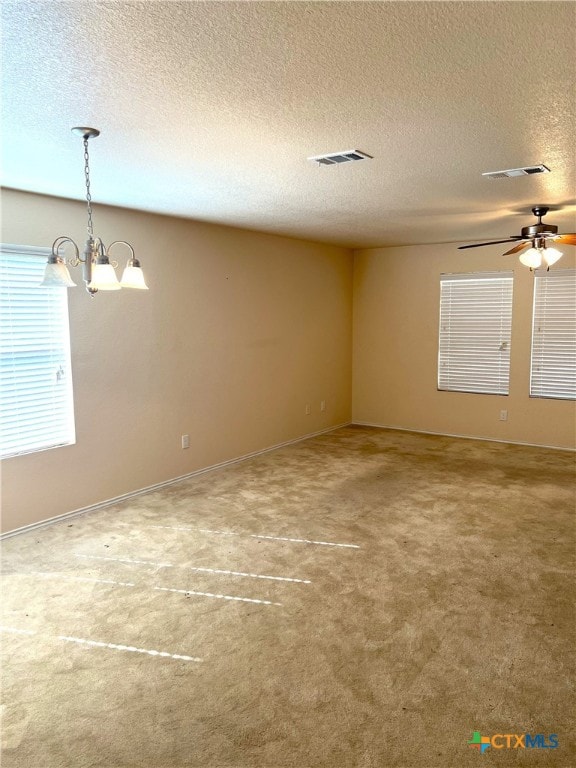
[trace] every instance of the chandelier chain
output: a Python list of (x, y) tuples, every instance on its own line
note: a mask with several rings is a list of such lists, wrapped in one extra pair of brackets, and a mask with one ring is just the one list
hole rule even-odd
[(89, 162), (88, 141), (88, 137), (84, 137), (84, 155), (85, 167), (84, 169), (85, 173), (86, 195), (88, 219), (87, 230), (89, 237), (93, 237), (92, 207), (91, 204), (92, 200), (90, 190), (90, 175)]

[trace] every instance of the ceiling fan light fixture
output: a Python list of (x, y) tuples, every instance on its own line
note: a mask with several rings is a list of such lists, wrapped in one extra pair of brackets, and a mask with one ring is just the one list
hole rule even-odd
[(542, 254), (541, 250), (533, 247), (523, 253), (519, 256), (519, 260), (523, 265), (528, 267), (531, 269), (536, 269), (540, 267), (542, 262)]
[(549, 267), (555, 263), (562, 257), (563, 253), (557, 249), (553, 247), (546, 247), (542, 253), (543, 259)]

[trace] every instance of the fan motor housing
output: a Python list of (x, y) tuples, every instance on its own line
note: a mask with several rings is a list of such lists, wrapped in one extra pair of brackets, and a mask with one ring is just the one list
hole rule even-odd
[(554, 225), (539, 223), (521, 228), (522, 239), (532, 239), (538, 237), (548, 237), (556, 235), (558, 232), (558, 227)]
[(558, 228), (553, 224), (533, 224), (528, 227), (522, 227), (522, 239), (531, 239), (535, 237), (551, 237), (558, 234)]
[(521, 228), (522, 238), (525, 239), (530, 239), (554, 236), (558, 231), (558, 227), (550, 224), (543, 224), (541, 220), (548, 212), (549, 208), (545, 206), (536, 206), (532, 208), (532, 213), (538, 218), (538, 222), (536, 224)]

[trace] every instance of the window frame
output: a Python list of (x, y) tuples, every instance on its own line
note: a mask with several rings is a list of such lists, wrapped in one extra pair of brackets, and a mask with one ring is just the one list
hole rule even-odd
[[(0, 250), (2, 273), (10, 281), (10, 269), (17, 273), (18, 265), (9, 265), (10, 258), (21, 261), (18, 287), (4, 280), (0, 286), (0, 315), (2, 319), (2, 350), (0, 392), (0, 416), (4, 423), (0, 437), (0, 458), (5, 459), (75, 444), (76, 438), (70, 338), (70, 322), (67, 289), (40, 286), (46, 262), (51, 252), (51, 248), (1, 243)], [(37, 270), (22, 271), (24, 262), (32, 263), (37, 262)], [(28, 371), (24, 373), (24, 365), (17, 359), (27, 354), (29, 358)], [(35, 318), (33, 298), (37, 289), (39, 301)], [(18, 295), (22, 297), (20, 305), (11, 303), (12, 298)], [(23, 328), (28, 322), (28, 336)], [(30, 342), (37, 343), (37, 347), (30, 348)], [(21, 349), (28, 346), (27, 353)]]
[[(576, 268), (548, 270), (536, 270), (534, 274), (532, 313), (532, 329), (530, 347), (530, 368), (529, 397), (538, 399), (576, 401)], [(564, 377), (564, 383), (569, 383), (569, 369), (564, 359), (564, 371), (550, 364), (551, 358), (568, 357), (571, 351), (574, 356), (572, 360), (572, 369), (574, 373), (574, 391), (559, 393), (559, 377)], [(545, 330), (539, 330), (537, 335), (536, 327), (538, 323), (542, 324), (546, 319), (550, 335), (554, 337), (545, 349)], [(547, 289), (555, 285), (558, 294), (551, 298), (546, 308)], [(559, 311), (565, 311), (562, 320), (562, 326), (560, 329), (556, 320)], [(545, 356), (549, 364), (546, 371), (536, 371), (537, 367), (545, 365)], [(566, 278), (568, 285), (558, 286), (558, 282)], [(545, 317), (546, 309), (550, 313), (555, 313), (556, 317)], [(543, 298), (544, 306), (538, 304), (539, 298)], [(569, 326), (572, 317), (572, 327)], [(556, 392), (554, 390), (556, 379)]]
[[(440, 280), (437, 372), (437, 391), (485, 395), (510, 396), (510, 372), (514, 286), (514, 274), (512, 270), (493, 271), (458, 273), (441, 273)], [(485, 348), (483, 352), (483, 364), (470, 361), (470, 346), (475, 339), (485, 345), (494, 342), (487, 331), (482, 335), (478, 335), (477, 328), (482, 319), (491, 318), (490, 312), (500, 304), (499, 321), (491, 328), (492, 334), (499, 337), (499, 352), (505, 352), (504, 358)], [(500, 281), (497, 291), (486, 292), (484, 298), (479, 292), (477, 307), (459, 308), (452, 286), (468, 283), (468, 297), (463, 292), (460, 302), (465, 298), (473, 299), (474, 282), (479, 284)], [(497, 363), (497, 368), (488, 372), (486, 366), (491, 363), (491, 359)], [(484, 376), (472, 381), (483, 367)], [(446, 326), (454, 324), (454, 331)], [(469, 335), (468, 339), (462, 338), (465, 333)], [(447, 370), (452, 364), (453, 372)]]

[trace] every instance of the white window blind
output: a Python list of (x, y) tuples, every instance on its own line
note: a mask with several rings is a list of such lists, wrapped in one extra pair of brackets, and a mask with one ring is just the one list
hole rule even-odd
[(513, 272), (486, 272), (465, 274), (447, 274), (441, 276), (440, 319), (438, 373), (438, 390), (508, 395), (509, 389), (510, 351), (513, 287)]
[(530, 396), (563, 399), (576, 399), (576, 270), (564, 269), (534, 274), (534, 294)]
[(67, 290), (59, 288), (40, 288), (47, 256), (51, 252), (47, 249), (0, 245), (0, 455), (5, 457), (75, 442), (70, 352)]

